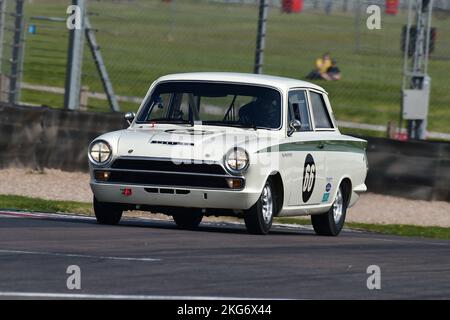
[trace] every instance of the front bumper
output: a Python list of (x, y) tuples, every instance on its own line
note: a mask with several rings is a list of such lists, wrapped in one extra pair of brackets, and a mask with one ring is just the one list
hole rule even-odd
[[(107, 202), (137, 205), (160, 206), (223, 209), (244, 210), (248, 209), (255, 204), (261, 193), (257, 190), (251, 190), (247, 188), (239, 191), (208, 189), (192, 188), (169, 186), (121, 184), (91, 181), (90, 185), (93, 192), (98, 201)], [(123, 194), (125, 189), (130, 189), (132, 194), (126, 193), (128, 195)]]

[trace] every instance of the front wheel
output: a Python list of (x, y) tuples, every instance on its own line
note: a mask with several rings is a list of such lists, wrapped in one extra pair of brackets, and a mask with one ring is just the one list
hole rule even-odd
[(311, 219), (313, 227), (317, 235), (332, 236), (337, 236), (343, 228), (345, 222), (347, 206), (347, 201), (341, 185), (337, 192), (335, 200), (332, 206), (329, 211), (323, 214), (316, 215), (312, 215)]
[(198, 227), (202, 220), (203, 216), (202, 210), (200, 209), (196, 209), (182, 208), (184, 209), (175, 210), (177, 211), (173, 214), (173, 218), (178, 228), (183, 229), (192, 230), (198, 228)]
[(257, 202), (248, 210), (244, 214), (244, 219), (246, 227), (249, 233), (254, 234), (260, 234), (264, 235), (268, 233), (271, 227), (276, 206), (275, 194), (274, 190), (273, 185), (270, 178), (266, 183), (260, 196)]
[(99, 224), (110, 225), (114, 225), (118, 224), (121, 219), (123, 213), (123, 209), (119, 205), (111, 203), (100, 202), (94, 197), (93, 201), (94, 211), (96, 219)]

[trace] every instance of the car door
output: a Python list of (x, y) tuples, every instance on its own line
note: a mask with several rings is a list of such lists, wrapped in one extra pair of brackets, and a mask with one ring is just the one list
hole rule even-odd
[[(332, 170), (340, 161), (336, 156), (332, 149), (336, 142), (337, 135), (339, 135), (335, 125), (333, 116), (328, 105), (328, 98), (326, 94), (322, 92), (314, 90), (309, 90), (309, 97), (314, 127), (314, 131), (322, 157), (321, 159), (324, 163), (325, 171), (323, 172), (321, 189), (319, 189), (318, 199), (319, 199), (321, 203), (328, 203), (333, 202), (333, 195), (339, 182), (336, 176), (336, 170)], [(341, 162), (340, 165), (344, 165)]]
[(288, 157), (284, 166), (289, 173), (288, 186), (289, 190), (288, 205), (292, 206), (305, 205), (312, 205), (321, 203), (323, 194), (322, 190), (325, 188), (325, 179), (326, 171), (325, 156), (321, 149), (321, 140), (316, 135), (314, 131), (313, 120), (311, 113), (308, 91), (305, 89), (295, 89), (288, 92), (288, 106), (289, 110), (288, 117), (288, 124), (293, 120), (300, 120), (301, 126), (298, 130), (293, 132), (287, 139), (285, 150), (291, 152), (291, 156)]

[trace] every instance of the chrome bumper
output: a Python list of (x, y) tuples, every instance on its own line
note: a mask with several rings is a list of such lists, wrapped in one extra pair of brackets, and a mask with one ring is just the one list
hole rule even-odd
[[(249, 190), (246, 188), (240, 191), (209, 189), (192, 188), (167, 186), (121, 184), (91, 181), (90, 186), (97, 200), (104, 202), (108, 202), (137, 205), (187, 207), (244, 210), (248, 209), (255, 204), (260, 195), (259, 190)], [(124, 192), (125, 188), (132, 191)]]

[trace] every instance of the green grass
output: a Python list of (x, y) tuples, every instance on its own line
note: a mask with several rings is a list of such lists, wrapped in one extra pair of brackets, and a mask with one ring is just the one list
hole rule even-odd
[(450, 240), (450, 228), (439, 227), (435, 226), (426, 226), (428, 227), (421, 226), (407, 225), (379, 224), (375, 224), (357, 223), (351, 222), (353, 223), (346, 223), (346, 226), (352, 229), (361, 230), (394, 235), (426, 238), (441, 239)]
[[(88, 203), (69, 201), (58, 201), (11, 195), (0, 195), (0, 209), (36, 211), (55, 213), (65, 213), (89, 215), (93, 215), (92, 203)], [(450, 240), (450, 228), (414, 226), (410, 225), (394, 225), (374, 224), (356, 223), (350, 222), (345, 224), (347, 228), (392, 235), (441, 239)], [(282, 223), (306, 225), (310, 225), (310, 219), (305, 218), (285, 217), (274, 218), (276, 223)]]
[[(431, 226), (397, 225), (399, 224), (373, 224), (349, 222), (345, 222), (345, 227), (350, 229), (373, 232), (383, 234), (411, 237), (429, 238), (446, 240), (450, 240), (450, 228)], [(310, 219), (290, 217), (282, 217), (276, 218), (276, 222), (289, 224), (310, 225)]]
[[(97, 30), (96, 35), (116, 93), (121, 95), (144, 96), (151, 82), (157, 77), (168, 73), (194, 71), (225, 71), (252, 72), (257, 20), (257, 7), (252, 5), (226, 5), (205, 0), (197, 1), (190, 0), (167, 3), (157, 0), (137, 0), (129, 4), (117, 2), (89, 2), (90, 21)], [(337, 11), (328, 17), (321, 12), (310, 11), (299, 14), (282, 14), (279, 10), (273, 9), (269, 12), (264, 69), (265, 73), (302, 79), (312, 68), (314, 59), (329, 49), (338, 61), (343, 73), (343, 80), (335, 83), (319, 82), (330, 94), (336, 117), (341, 120), (378, 124), (385, 124), (389, 121), (397, 122), (400, 108), (400, 91), (402, 68), (402, 55), (400, 49), (400, 31), (407, 18), (403, 13), (396, 16), (382, 16), (382, 30), (369, 31), (364, 27), (365, 21), (361, 20), (359, 50), (356, 44), (355, 16)], [(63, 87), (65, 78), (66, 49), (68, 40), (64, 23), (27, 21), (38, 25), (37, 35), (26, 34), (24, 81), (31, 83)], [(434, 19), (433, 25), (438, 28), (438, 42), (429, 67), (429, 72), (432, 78), (432, 92), (430, 108), (429, 129), (433, 131), (450, 132), (450, 91), (448, 87), (448, 76), (450, 69), (450, 28), (447, 20)], [(26, 3), (26, 16), (39, 15), (65, 17), (66, 2), (58, 0), (40, 0)], [(103, 91), (89, 52), (85, 49), (85, 56), (82, 82), (93, 91)], [(22, 100), (33, 103), (62, 107), (62, 96), (25, 91)], [(108, 111), (106, 101), (89, 99), (89, 109), (99, 111)], [(134, 104), (123, 104), (123, 111), (136, 110), (138, 106)]]
[(34, 198), (21, 196), (11, 195), (0, 195), (0, 208), (5, 209), (37, 211), (56, 213), (74, 213), (86, 215), (93, 215), (93, 209), (91, 203), (87, 203), (71, 201), (64, 201), (46, 200), (38, 198)]

